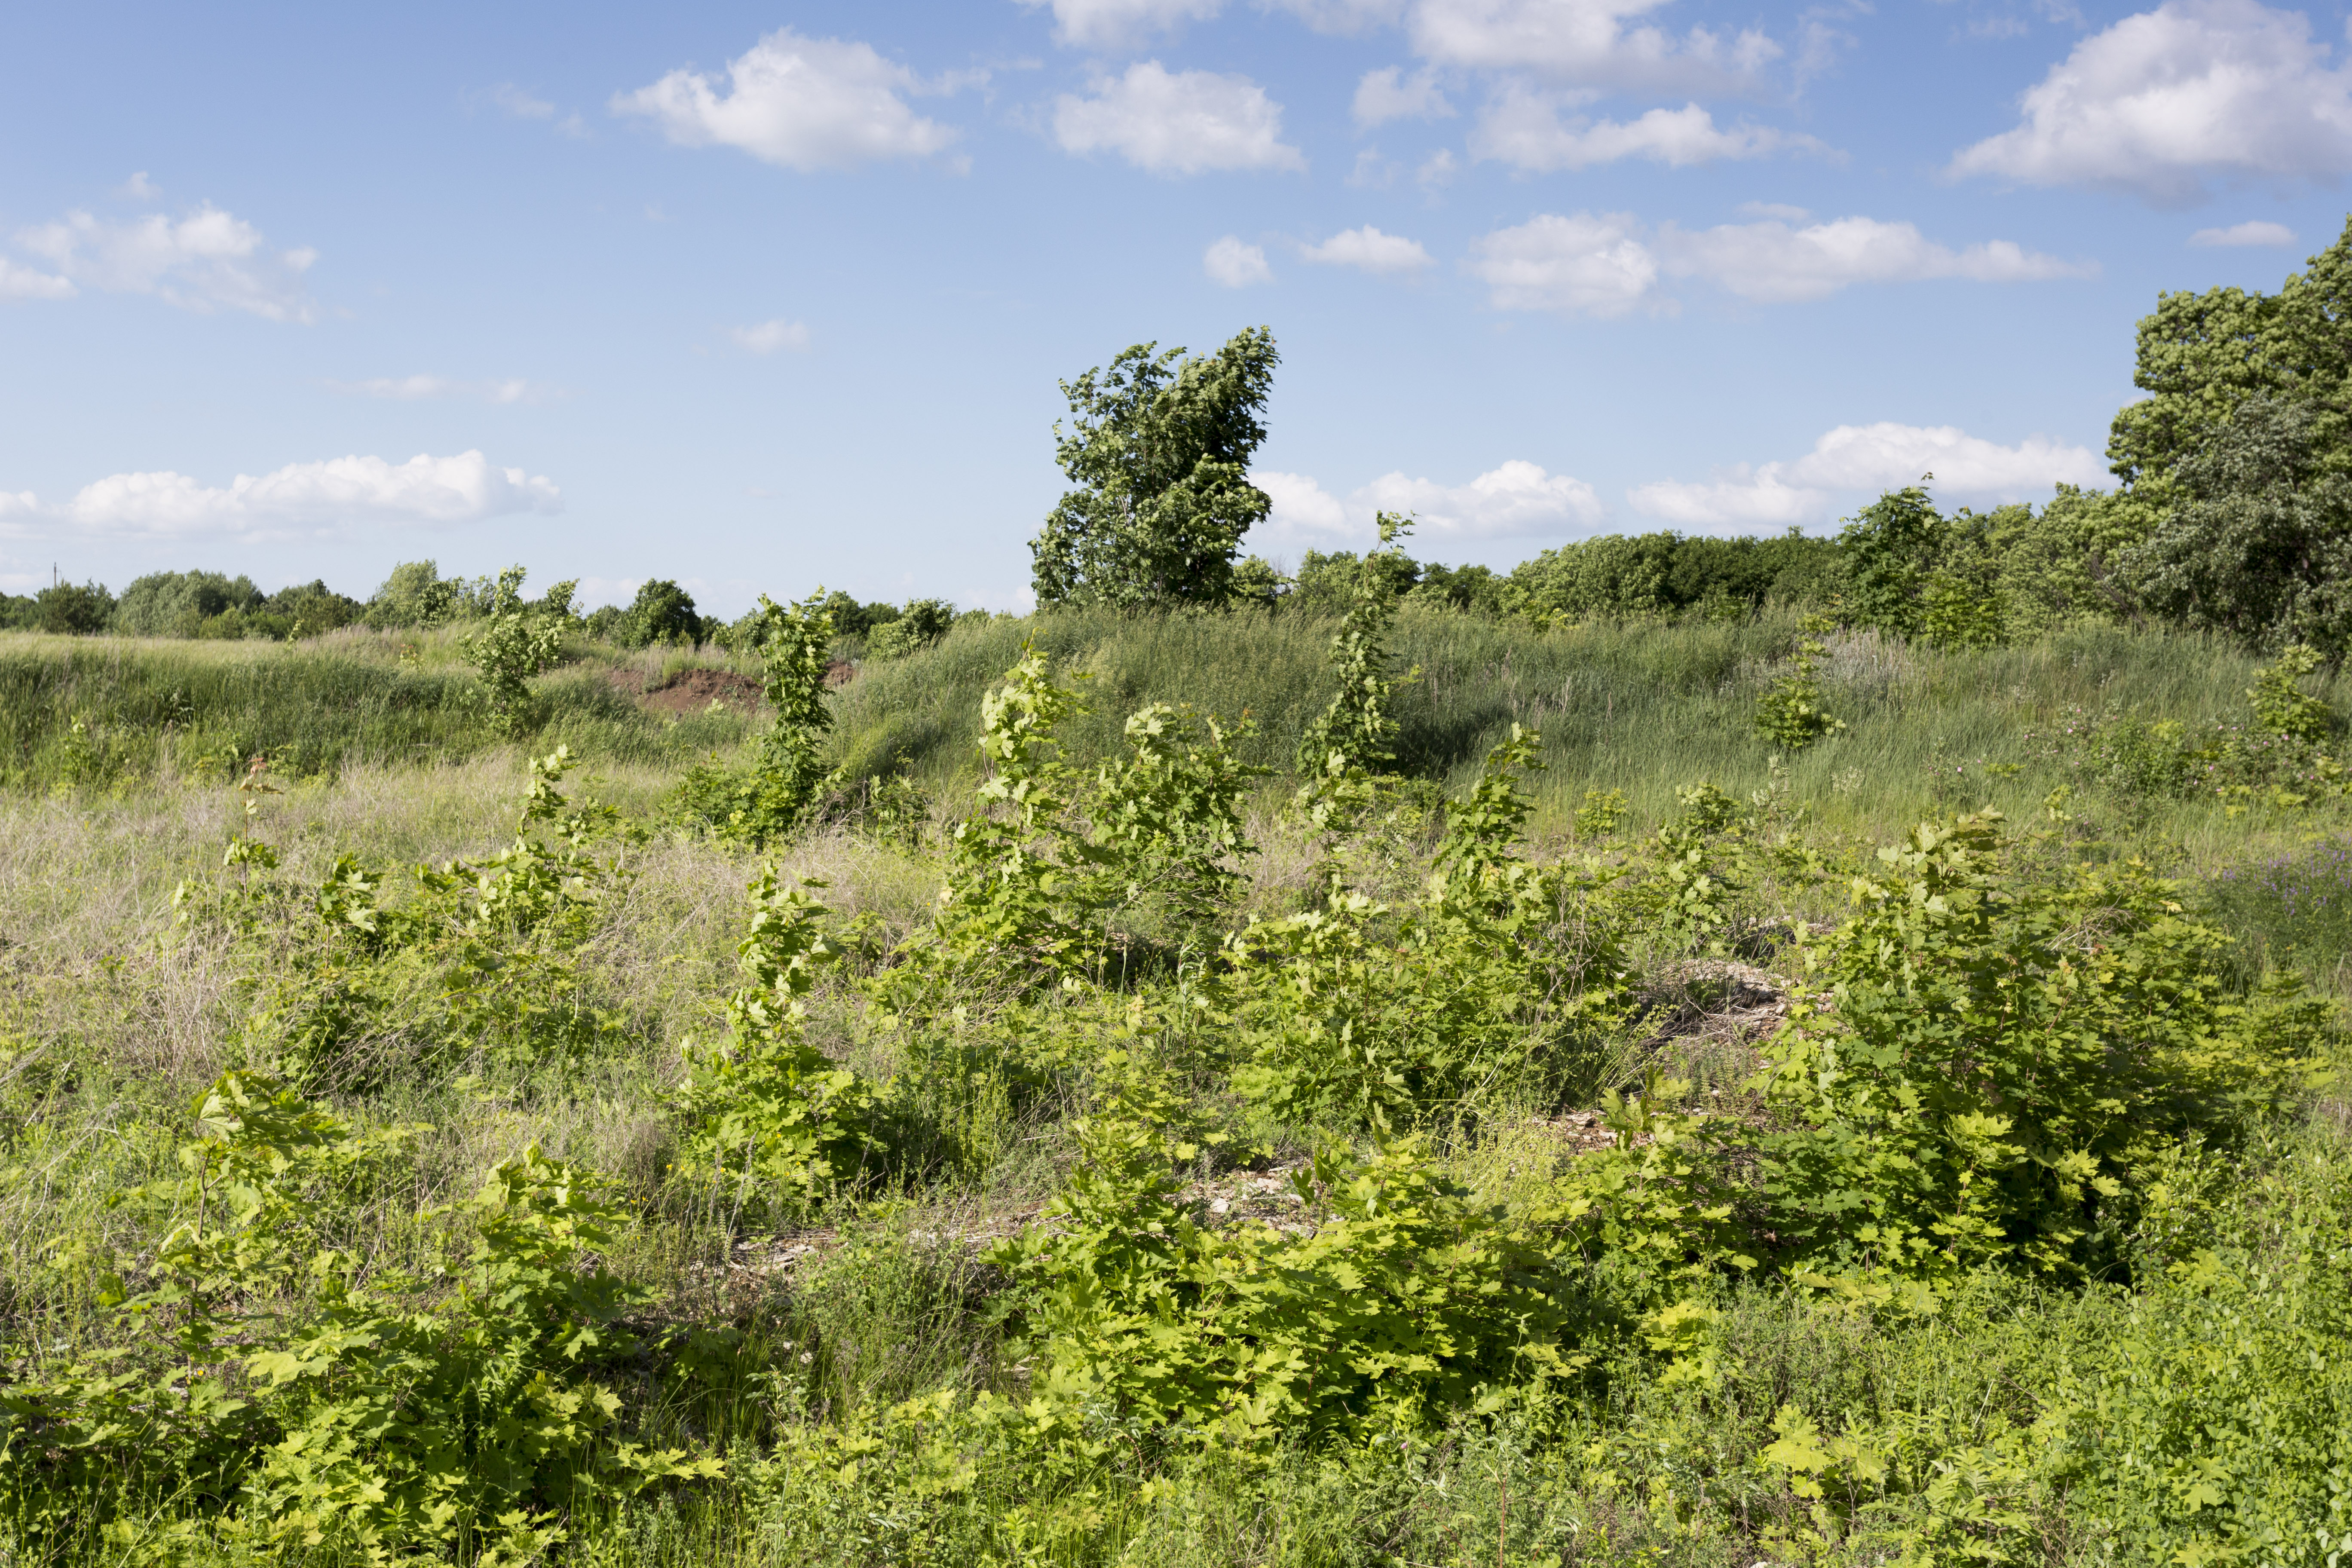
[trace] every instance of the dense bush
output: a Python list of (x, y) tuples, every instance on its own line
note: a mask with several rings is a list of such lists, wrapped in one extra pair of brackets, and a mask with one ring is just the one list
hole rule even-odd
[(945, 601), (927, 598), (909, 601), (901, 612), (887, 619), (870, 624), (866, 646), (870, 656), (878, 658), (899, 657), (931, 644), (946, 634), (957, 617), (953, 606)]
[(1725, 539), (1663, 533), (1636, 536), (1601, 536), (1547, 550), (1511, 570), (1506, 595), (1510, 606), (1525, 614), (1577, 619), (1670, 615), (1740, 616), (1766, 604), (1826, 603), (1844, 586), (1843, 559), (1836, 543), (1791, 531), (1780, 537)]
[(399, 563), (365, 604), (364, 619), (369, 626), (382, 629), (405, 629), (435, 626), (471, 616), (476, 608), (475, 586), (461, 579), (442, 579), (433, 560)]
[(1177, 605), (1220, 605), (1231, 599), (1233, 565), (1244, 534), (1270, 512), (1271, 498), (1248, 481), (1249, 462), (1266, 433), (1260, 421), (1278, 359), (1270, 329), (1242, 331), (1213, 353), (1193, 357), (1180, 348), (1154, 354), (1155, 344), (1139, 344), (1062, 386), (1073, 417), (1069, 435), (1056, 427), (1055, 460), (1072, 484), (1032, 542), (1033, 584), (1040, 605), (1097, 604), (1129, 607)]
[(86, 635), (107, 629), (114, 612), (114, 598), (104, 586), (94, 582), (80, 585), (58, 584), (28, 596), (0, 595), (0, 627), (68, 635)]
[(232, 609), (248, 611), (260, 609), (266, 596), (243, 574), (232, 579), (216, 573), (195, 570), (151, 574), (136, 579), (121, 593), (115, 611), (115, 629), (134, 637), (196, 636), (201, 626)]
[(606, 1183), (528, 1151), (494, 1167), (472, 1201), (417, 1215), (456, 1261), (454, 1288), (427, 1308), (415, 1301), (425, 1282), (376, 1266), (337, 1230), (345, 1205), (390, 1179), (405, 1129), (356, 1131), (269, 1079), (230, 1073), (207, 1092), (194, 1117), (203, 1136), (181, 1150), (184, 1179), (146, 1196), (178, 1221), (158, 1247), (152, 1289), (118, 1306), (113, 1346), (16, 1385), (0, 1402), (0, 1489), (16, 1528), (37, 1541), (95, 1533), (159, 1561), (137, 1512), (161, 1496), (184, 1500), (163, 1545), (193, 1545), (208, 1523), (260, 1552), (316, 1548), (380, 1556), (431, 1546), (531, 1552), (562, 1538), (557, 1520), (599, 1496), (627, 1495), (663, 1479), (716, 1474), (717, 1461), (614, 1441), (620, 1401), (593, 1376), (635, 1349), (619, 1320), (647, 1297), (601, 1262), (621, 1215)]

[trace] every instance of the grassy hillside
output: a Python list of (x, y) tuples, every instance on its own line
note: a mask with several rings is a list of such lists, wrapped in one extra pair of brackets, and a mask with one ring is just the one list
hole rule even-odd
[[(268, 754), (282, 772), (330, 774), (356, 764), (457, 762), (500, 743), (484, 724), (452, 633), (381, 634), (355, 628), (298, 645), (0, 635), (0, 788), (30, 790), (221, 768), (225, 758)], [(1541, 821), (1559, 826), (1589, 789), (1623, 790), (1638, 820), (1656, 821), (1675, 808), (1675, 789), (1706, 779), (1738, 795), (1768, 783), (1772, 748), (1754, 733), (1755, 698), (1784, 668), (1796, 635), (1793, 614), (1728, 623), (1600, 625), (1561, 630), (1409, 607), (1395, 625), (1396, 692), (1402, 769), (1458, 788), (1515, 721), (1542, 731), (1549, 772), (1535, 784)], [(1790, 761), (1791, 788), (1841, 827), (1886, 829), (1937, 805), (1993, 804), (2014, 816), (2034, 813), (2052, 788), (2085, 786), (2080, 733), (2116, 714), (2201, 725), (2243, 717), (2256, 661), (2225, 644), (2190, 635), (2099, 628), (1993, 651), (1941, 651), (1885, 642), (1868, 633), (1835, 639), (1822, 675), (1828, 703), (1849, 729)], [(1072, 755), (1089, 763), (1115, 752), (1127, 713), (1165, 700), (1254, 728), (1238, 750), (1251, 762), (1286, 771), (1303, 729), (1330, 700), (1328, 620), (1260, 614), (1159, 617), (1067, 612), (959, 626), (940, 643), (900, 658), (867, 661), (836, 697), (833, 753), (856, 776), (904, 765), (936, 786), (976, 778), (975, 717), (981, 694), (1033, 643), (1077, 680), (1089, 711), (1067, 730)], [(522, 742), (622, 764), (669, 764), (745, 741), (758, 725), (740, 700), (716, 711), (658, 711), (637, 696), (698, 667), (756, 676), (757, 665), (710, 647), (625, 654), (583, 640), (537, 686), (542, 707)], [(2166, 837), (2219, 847), (2240, 837), (2218, 805), (2168, 804)]]
[[(484, 723), (472, 673), (457, 658), (455, 632), (394, 635), (353, 628), (297, 644), (0, 634), (0, 789), (42, 791), (61, 784), (97, 788), (185, 773), (221, 775), (259, 754), (277, 771), (299, 776), (336, 773), (358, 764), (454, 763), (505, 743)], [(539, 682), (543, 711), (532, 744), (571, 743), (576, 751), (623, 763), (674, 761), (741, 739), (749, 709), (677, 716), (648, 712), (632, 695), (688, 666), (728, 666), (725, 655), (657, 650), (630, 656), (584, 643), (573, 650), (573, 663)]]
[[(2108, 631), (1972, 654), (1837, 641), (1824, 698), (1850, 727), (1773, 775), (1752, 712), (1796, 636), (1781, 620), (1554, 631), (1409, 612), (1395, 626), (1403, 767), (1477, 807), (1433, 817), (1414, 795), (1328, 833), (1291, 809), (1290, 753), (1329, 694), (1326, 624), (1297, 617), (1000, 619), (864, 668), (834, 696), (833, 755), (857, 771), (906, 763), (935, 795), (929, 830), (834, 820), (761, 856), (681, 827), (670, 803), (688, 762), (745, 755), (761, 724), (725, 655), (572, 647), (520, 742), (492, 736), (448, 634), (273, 645), (0, 638), (10, 773), (0, 791), (0, 1563), (36, 1564), (1125, 1564), (2112, 1563), (2257, 1559), (2321, 1568), (2352, 1523), (2334, 1477), (2352, 1467), (2352, 1110), (2329, 1078), (2352, 940), (2352, 797), (2307, 765), (2229, 795), (2200, 758), (2246, 715), (2252, 661), (2199, 639)], [(981, 703), (1032, 641), (1091, 706), (1060, 732), (1076, 761), (1116, 762), (1125, 714), (1156, 700), (1253, 721), (1243, 752), (1278, 773), (1221, 796), (1213, 771), (1027, 776), (1035, 820), (946, 837), (973, 808)], [(1544, 734), (1524, 823), (1486, 755), (1517, 721)], [(2013, 819), (1902, 860), (1877, 848), (1991, 800)], [(562, 742), (585, 765), (536, 798), (525, 756)], [(248, 800), (228, 775), (258, 751), (283, 793)], [(1575, 822), (1591, 789), (1624, 792), (1625, 820)]]
[[(1419, 674), (1398, 687), (1401, 766), (1458, 788), (1515, 721), (1542, 731), (1549, 772), (1534, 784), (1544, 819), (1557, 826), (1591, 788), (1624, 790), (1639, 819), (1654, 822), (1675, 809), (1675, 789), (1706, 779), (1738, 795), (1766, 784), (1773, 748), (1754, 731), (1755, 699), (1783, 668), (1797, 636), (1794, 613), (1727, 624), (1605, 624), (1543, 633), (1525, 623), (1407, 609), (1395, 623), (1395, 663)], [(1937, 805), (1994, 804), (2015, 816), (2035, 813), (2052, 788), (2086, 785), (2073, 737), (2111, 713), (2201, 724), (2244, 718), (2256, 660), (2214, 638), (2096, 628), (1994, 651), (1941, 651), (1885, 642), (1870, 634), (1836, 639), (1822, 676), (1830, 707), (1850, 728), (1790, 762), (1793, 790), (1840, 826), (1886, 831)], [(1091, 712), (1070, 727), (1075, 755), (1092, 761), (1114, 750), (1126, 714), (1150, 701), (1183, 701), (1229, 722), (1246, 714), (1257, 731), (1241, 749), (1253, 762), (1287, 770), (1303, 728), (1329, 701), (1328, 621), (1263, 615), (1132, 618), (1107, 613), (1068, 613), (958, 628), (936, 647), (868, 668), (839, 695), (839, 750), (855, 772), (886, 768), (898, 756), (935, 781), (970, 774), (978, 699), (1032, 640), (1077, 677)], [(2171, 837), (2207, 839), (2222, 810), (2184, 804), (2167, 812)]]

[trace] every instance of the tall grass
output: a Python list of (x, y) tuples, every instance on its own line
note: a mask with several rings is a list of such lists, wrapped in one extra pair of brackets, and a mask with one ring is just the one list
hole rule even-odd
[[(357, 765), (457, 763), (503, 744), (484, 720), (472, 675), (456, 661), (454, 634), (429, 634), (404, 642), (386, 634), (353, 631), (297, 646), (152, 639), (38, 637), (0, 633), (0, 789), (42, 791), (62, 784), (101, 788), (192, 772), (228, 773), (252, 755), (267, 755), (274, 771), (299, 775), (332, 774)], [(684, 661), (726, 665), (724, 655), (654, 650), (618, 658), (594, 651), (537, 683), (541, 723), (524, 740), (541, 748), (561, 742), (614, 763), (667, 763), (741, 740), (752, 718), (740, 711), (664, 718), (643, 710), (628, 688), (656, 685)], [(616, 685), (612, 676), (624, 668), (637, 679)]]
[[(268, 755), (279, 772), (330, 775), (358, 765), (453, 763), (496, 750), (451, 631), (393, 635), (352, 628), (299, 646), (0, 636), (0, 791), (121, 785)], [(1639, 826), (1671, 815), (1676, 789), (1705, 779), (1739, 795), (1774, 782), (1774, 752), (1754, 731), (1755, 699), (1784, 667), (1797, 636), (1794, 616), (1777, 613), (1735, 623), (1601, 624), (1543, 633), (1521, 624), (1408, 608), (1394, 627), (1401, 765), (1407, 771), (1459, 788), (1514, 721), (1541, 730), (1549, 772), (1538, 781), (1538, 829), (1559, 833), (1588, 790), (1622, 790)], [(1886, 834), (1925, 815), (1990, 805), (2019, 819), (2038, 816), (2052, 790), (2087, 788), (2083, 750), (2072, 734), (2107, 712), (2203, 723), (2243, 715), (2256, 662), (2234, 647), (2193, 635), (2096, 627), (1992, 651), (1939, 651), (1885, 643), (1868, 634), (1838, 639), (1821, 673), (1826, 701), (1847, 730), (1783, 762), (1788, 792), (1832, 831)], [(1078, 761), (1111, 754), (1127, 714), (1150, 701), (1183, 702), (1255, 731), (1240, 749), (1250, 760), (1280, 771), (1330, 695), (1328, 621), (1289, 613), (1147, 616), (1070, 611), (958, 626), (942, 642), (898, 659), (867, 661), (836, 699), (835, 757), (856, 777), (903, 766), (950, 796), (974, 775), (977, 702), (1030, 642), (1082, 679), (1092, 710), (1066, 731)], [(660, 767), (747, 742), (760, 720), (740, 709), (664, 717), (635, 699), (691, 667), (756, 672), (756, 660), (709, 647), (620, 651), (581, 641), (538, 687), (541, 725), (521, 741), (541, 750), (561, 742), (604, 765)], [(2202, 868), (2228, 862), (2276, 824), (2234, 818), (2218, 800), (2190, 798), (2128, 803), (2131, 837), (2162, 844)]]
[[(247, 819), (207, 754), (275, 753), (293, 777), (253, 825), (306, 888), (344, 850), (394, 865), (490, 852), (511, 836), (520, 755), (486, 732), (451, 636), (348, 633), (298, 647), (0, 637), (0, 1296), (23, 1342), (82, 1344), (100, 1331), (101, 1262), (143, 1245), (136, 1210), (110, 1197), (171, 1176), (193, 1093), (245, 1051), (257, 961), (173, 925), (173, 886), (221, 875), (221, 844)], [(1774, 1288), (1727, 1289), (1722, 1376), (1706, 1387), (1601, 1378), (1563, 1422), (1579, 1441), (1533, 1447), (1505, 1420), (1335, 1452), (1148, 1454), (1149, 1436), (1107, 1424), (1094, 1468), (1046, 1476), (974, 1448), (971, 1477), (946, 1487), (893, 1457), (762, 1456), (747, 1437), (730, 1488), (576, 1521), (579, 1563), (1230, 1562), (1664, 1562), (1749, 1565), (1766, 1508), (1790, 1504), (1761, 1458), (1783, 1402), (1921, 1431), (1921, 1452), (1984, 1458), (2081, 1376), (2126, 1376), (2156, 1328), (2202, 1348), (2206, 1288), (2157, 1283), (2145, 1297), (2027, 1289), (1960, 1300), (1937, 1319), (1883, 1321)], [(1794, 642), (1794, 622), (1588, 627), (1548, 634), (1461, 617), (1408, 613), (1396, 627), (1405, 766), (1454, 785), (1515, 721), (1545, 733), (1542, 818), (1559, 831), (1588, 788), (1622, 789), (1642, 820), (1672, 812), (1675, 787), (1704, 778), (1741, 793), (1772, 780), (1752, 704)], [(2090, 632), (1997, 652), (1944, 654), (1845, 638), (1822, 673), (1846, 732), (1790, 762), (1789, 799), (1837, 828), (1889, 838), (1924, 812), (1991, 803), (2027, 817), (2061, 784), (2095, 798), (2063, 731), (2105, 710), (2199, 721), (2241, 714), (2254, 664), (2229, 647), (2158, 633)], [(482, 1063), (346, 1094), (338, 1110), (369, 1124), (420, 1125), (415, 1193), (389, 1194), (385, 1210), (449, 1198), (528, 1142), (658, 1191), (670, 1150), (658, 1097), (731, 979), (750, 857), (706, 839), (660, 834), (640, 847), (583, 963), (625, 1027), (583, 1058), (535, 1068)], [(651, 1202), (625, 1268), (661, 1289), (670, 1318), (730, 1317), (751, 1327), (747, 1344), (816, 1347), (810, 1408), (745, 1420), (754, 1437), (845, 1430), (900, 1396), (995, 1378), (998, 1341), (964, 1238), (1030, 1215), (1068, 1140), (1044, 1118), (999, 1130), (1000, 1157), (969, 1185), (910, 1192), (845, 1224), (830, 1252), (793, 1274), (757, 1272), (693, 1214)], [(1254, 721), (1253, 759), (1280, 768), (1329, 695), (1326, 623), (1284, 616), (1133, 618), (1082, 612), (960, 627), (934, 648), (868, 666), (837, 697), (839, 757), (856, 771), (907, 763), (937, 785), (968, 776), (980, 697), (1030, 638), (1088, 679), (1093, 711), (1069, 731), (1081, 760), (1109, 753), (1129, 710), (1161, 700)], [(2230, 819), (2218, 805), (2170, 799), (2116, 819), (2137, 847), (2162, 843), (2216, 871), (2211, 898), (2254, 962), (2293, 963), (2339, 986), (2352, 942), (2352, 839), (2298, 840), (2344, 806)], [(746, 739), (751, 715), (660, 719), (626, 693), (696, 666), (749, 667), (711, 651), (584, 648), (545, 680), (543, 746), (567, 740), (602, 777), (582, 785), (642, 817), (655, 816), (685, 756)], [(935, 860), (829, 831), (782, 856), (784, 875), (824, 878), (825, 903), (894, 929), (919, 919), (939, 885)], [(2340, 1100), (2265, 1156), (2341, 1232), (2351, 1151)], [(2291, 1243), (2279, 1190), (2218, 1184), (2190, 1217), (2250, 1273)], [(1259, 890), (1294, 906), (1319, 863), (1311, 844), (1265, 816)], [(1471, 1183), (1522, 1180), (1525, 1150), (1500, 1138), (1461, 1155)], [(814, 1030), (830, 1050), (880, 1077), (879, 1044), (852, 1039), (821, 995)], [(649, 1427), (724, 1445), (732, 1432), (655, 1411)], [(2300, 1327), (2336, 1297), (2315, 1289), (2270, 1316)], [(2231, 1414), (2222, 1382), (2188, 1378), (2179, 1394)], [(2062, 1487), (2032, 1503), (2053, 1531), (2074, 1518)], [(415, 1238), (384, 1220), (375, 1243), (403, 1257)], [(2089, 1533), (2049, 1549), (2092, 1558), (2109, 1543)], [(1054, 1547), (1028, 1540), (1051, 1508)]]
[[(1778, 613), (1738, 623), (1595, 625), (1543, 634), (1520, 624), (1408, 609), (1394, 627), (1402, 765), (1458, 788), (1516, 721), (1542, 731), (1549, 772), (1538, 784), (1538, 823), (1559, 829), (1588, 789), (1623, 790), (1638, 821), (1657, 821), (1675, 809), (1675, 790), (1703, 779), (1741, 795), (1771, 782), (1773, 750), (1754, 730), (1755, 701), (1792, 652), (1797, 617)], [(1790, 790), (1832, 828), (1888, 833), (1928, 812), (1991, 805), (2014, 816), (2037, 816), (2051, 790), (2085, 783), (2064, 730), (2109, 710), (2200, 723), (2242, 713), (2257, 662), (2231, 646), (2200, 637), (2101, 628), (2065, 633), (2021, 648), (1944, 652), (1887, 644), (1869, 634), (1838, 639), (1821, 674), (1830, 707), (1850, 728), (1786, 762)], [(1078, 758), (1108, 754), (1127, 713), (1149, 701), (1187, 701), (1230, 722), (1246, 716), (1256, 729), (1244, 752), (1255, 763), (1286, 769), (1303, 730), (1329, 700), (1328, 621), (1276, 613), (1135, 617), (1101, 610), (960, 626), (939, 645), (898, 660), (868, 664), (838, 698), (840, 753), (855, 773), (899, 763), (940, 785), (971, 773), (977, 701), (1029, 640), (1086, 679), (1093, 711), (1067, 730)], [(2225, 857), (2249, 831), (2215, 802), (2164, 802), (2159, 820), (2134, 825), (2206, 859)]]

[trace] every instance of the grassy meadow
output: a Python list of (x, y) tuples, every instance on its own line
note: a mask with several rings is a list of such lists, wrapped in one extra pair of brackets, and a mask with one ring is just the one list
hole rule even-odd
[[(684, 771), (757, 765), (756, 658), (573, 641), (519, 734), (488, 724), (451, 633), (346, 630), (298, 644), (0, 637), (0, 1563), (1183, 1564), (2336, 1563), (2352, 1546), (2352, 1116), (2333, 1070), (2352, 962), (2352, 800), (2320, 745), (2274, 757), (2249, 727), (2258, 658), (2187, 634), (2090, 629), (1985, 651), (1832, 637), (1819, 682), (1843, 730), (1787, 757), (1757, 736), (1757, 698), (1788, 668), (1795, 615), (1557, 628), (1407, 607), (1391, 632), (1397, 784), (1318, 822), (1299, 809), (1294, 755), (1332, 696), (1328, 622), (1285, 615), (995, 617), (845, 680), (823, 755), (843, 781), (904, 777), (917, 819), (844, 807), (757, 847), (680, 815)], [(982, 700), (1034, 647), (1080, 704), (1048, 752), (981, 754)], [(1128, 763), (1127, 716), (1162, 701), (1218, 718), (1234, 738), (1218, 775), (1198, 733), (1159, 772)], [(1889, 859), (1878, 847), (1990, 805), (2006, 825)], [(1540, 734), (1516, 808), (1489, 758), (1518, 725)], [(530, 761), (562, 746), (572, 763), (534, 817)], [(724, 671), (712, 702), (660, 702), (688, 670)], [(1108, 801), (1160, 827), (1117, 838)]]

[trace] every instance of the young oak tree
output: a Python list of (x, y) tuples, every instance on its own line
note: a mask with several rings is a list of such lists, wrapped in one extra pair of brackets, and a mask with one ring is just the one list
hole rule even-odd
[(1250, 459), (1267, 433), (1260, 420), (1278, 359), (1270, 328), (1259, 327), (1240, 332), (1213, 355), (1192, 359), (1181, 347), (1156, 354), (1154, 342), (1129, 347), (1109, 364), (1061, 384), (1074, 416), (1069, 434), (1056, 422), (1056, 461), (1073, 483), (1033, 542), (1034, 586), (1039, 605), (1223, 605), (1233, 595), (1234, 560), (1244, 534), (1271, 510), (1271, 498), (1247, 481)]

